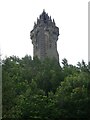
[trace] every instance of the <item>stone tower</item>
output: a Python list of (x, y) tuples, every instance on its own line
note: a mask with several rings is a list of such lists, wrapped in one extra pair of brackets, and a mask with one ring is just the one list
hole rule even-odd
[(44, 9), (42, 13), (39, 17), (38, 19), (37, 17), (37, 23), (34, 23), (34, 25), (33, 29), (30, 33), (31, 41), (32, 39), (33, 49), (33, 56), (37, 56), (40, 60), (44, 60), (46, 58), (52, 58), (50, 59), (55, 58), (58, 62), (59, 60), (59, 56), (57, 50), (57, 42), (59, 34), (59, 29), (55, 24), (54, 18), (52, 21), (51, 16), (49, 17), (47, 13), (46, 13)]

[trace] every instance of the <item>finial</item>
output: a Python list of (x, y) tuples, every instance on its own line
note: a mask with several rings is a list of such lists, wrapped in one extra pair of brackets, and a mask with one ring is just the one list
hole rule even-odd
[(37, 16), (37, 24), (39, 24), (39, 20)]
[(49, 20), (52, 22), (51, 16), (50, 15)]
[(36, 28), (36, 22), (34, 22), (34, 28)]
[(43, 9), (43, 12), (45, 12), (45, 9)]
[(50, 15), (50, 19), (51, 21), (51, 17)]
[(55, 20), (53, 18), (53, 22), (55, 26)]

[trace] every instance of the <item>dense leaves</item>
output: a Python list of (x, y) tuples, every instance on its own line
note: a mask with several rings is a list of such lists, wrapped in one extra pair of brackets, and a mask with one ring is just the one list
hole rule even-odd
[(26, 119), (55, 120), (59, 120), (63, 118), (76, 118), (78, 119), (83, 118), (85, 119), (90, 117), (90, 62), (87, 66), (83, 60), (81, 63), (79, 61), (76, 67), (70, 64), (67, 63), (69, 62), (65, 59), (62, 60), (63, 67), (61, 67), (57, 61), (46, 58), (44, 61), (40, 61), (36, 56), (33, 60), (30, 56), (26, 55), (25, 57), (21, 59), (15, 56), (13, 56), (9, 57), (2, 61), (2, 75), (3, 81), (2, 79), (3, 84), (2, 88), (2, 92), (3, 100), (2, 98), (3, 108), (3, 119), (7, 118), (22, 119)]

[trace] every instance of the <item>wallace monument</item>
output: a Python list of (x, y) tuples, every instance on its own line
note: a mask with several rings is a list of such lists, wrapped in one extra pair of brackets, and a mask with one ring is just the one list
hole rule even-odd
[(59, 29), (55, 24), (54, 18), (52, 21), (51, 16), (48, 16), (48, 15), (45, 11), (44, 9), (42, 13), (39, 17), (38, 19), (37, 17), (37, 23), (34, 23), (34, 25), (33, 29), (30, 33), (30, 37), (32, 41), (33, 47), (33, 54), (34, 58), (36, 56), (41, 60), (45, 60), (43, 59), (48, 58), (52, 59), (55, 58), (58, 62), (59, 60), (59, 55), (57, 51), (57, 42), (59, 34)]

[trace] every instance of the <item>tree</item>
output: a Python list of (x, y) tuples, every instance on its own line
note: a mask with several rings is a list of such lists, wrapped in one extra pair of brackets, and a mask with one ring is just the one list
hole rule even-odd
[(63, 118), (88, 118), (89, 116), (88, 112), (89, 112), (88, 104), (89, 104), (90, 99), (88, 93), (88, 85), (90, 82), (90, 76), (87, 75), (89, 74), (84, 73), (80, 73), (80, 74), (68, 76), (62, 83), (61, 81), (61, 86), (59, 86), (58, 90), (57, 88), (56, 97), (56, 106), (58, 109), (58, 115), (60, 119), (60, 117)]
[(63, 61), (63, 67), (60, 66), (54, 59), (52, 60), (47, 58), (43, 61), (40, 61), (36, 56), (32, 61), (31, 56), (26, 55), (25, 57), (21, 58), (21, 59), (15, 56), (12, 56), (5, 59), (2, 63), (2, 75), (3, 81), (2, 79), (3, 85), (2, 91), (3, 101), (2, 99), (3, 105), (3, 118), (29, 119), (35, 119), (58, 120), (64, 118), (76, 118), (78, 119), (83, 118), (85, 119), (90, 117), (90, 112), (89, 108), (90, 108), (89, 102), (90, 104), (90, 64), (86, 65), (86, 63), (85, 62), (79, 63), (78, 67), (67, 63), (69, 62), (65, 58)]

